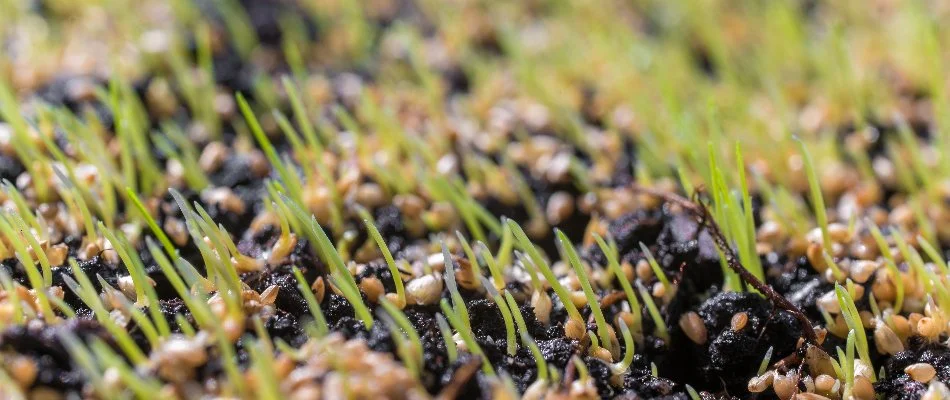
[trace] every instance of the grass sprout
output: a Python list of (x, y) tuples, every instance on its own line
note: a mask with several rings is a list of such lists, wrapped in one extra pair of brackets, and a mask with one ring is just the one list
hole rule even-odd
[(457, 359), (458, 351), (455, 341), (453, 340), (451, 328), (443, 315), (437, 313), (436, 318), (437, 324), (446, 346), (446, 351), (450, 362), (454, 363)]
[(471, 324), (468, 312), (467, 307), (458, 289), (455, 273), (453, 259), (444, 241), (441, 244), (445, 274), (446, 286), (449, 290), (454, 312), (459, 318), (464, 327), (470, 331), (471, 329)]
[(567, 311), (570, 319), (578, 321), (583, 321), (583, 317), (571, 301), (571, 297), (564, 286), (560, 284), (557, 278), (551, 269), (542, 257), (540, 252), (528, 238), (520, 226), (514, 221), (509, 219), (506, 223), (517, 241), (520, 248), (528, 254), (532, 263), (538, 268), (561, 301), (564, 307)]
[(363, 217), (364, 223), (370, 236), (375, 242), (379, 248), (385, 260), (393, 279), (396, 290), (398, 301), (396, 305), (400, 308), (406, 307), (406, 296), (402, 276), (388, 247), (380, 233), (371, 220), (368, 212), (361, 210)]
[[(859, 313), (850, 293), (841, 284), (836, 284), (835, 289), (835, 293), (842, 311), (842, 315), (852, 333), (848, 336), (854, 335), (856, 346), (861, 359), (868, 365), (873, 365), (870, 356), (867, 339)], [(849, 286), (853, 284), (849, 280)]]
[(638, 280), (635, 283), (638, 289), (650, 315), (656, 325), (656, 335), (668, 343), (670, 338), (666, 324), (662, 317), (658, 308), (653, 300), (652, 296), (642, 284)]
[(590, 282), (589, 276), (586, 270), (582, 264), (576, 250), (568, 237), (559, 229), (555, 229), (555, 233), (564, 251), (580, 282), (595, 321), (600, 339), (606, 349), (611, 351), (612, 343), (609, 331), (609, 327), (600, 306), (597, 296), (594, 292)]
[(293, 273), (297, 282), (297, 287), (303, 296), (308, 305), (309, 310), (316, 324), (316, 332), (318, 337), (324, 337), (329, 332), (329, 328), (321, 307), (314, 294), (311, 288), (307, 283), (301, 271), (295, 266), (293, 269)]
[(512, 314), (507, 303), (487, 278), (483, 277), (480, 277), (483, 286), (498, 308), (503, 318), (506, 330), (506, 349), (509, 356), (514, 356), (517, 350), (516, 336)]
[(147, 361), (147, 357), (135, 343), (127, 331), (115, 323), (96, 292), (92, 283), (82, 269), (75, 260), (71, 258), (69, 262), (76, 280), (68, 276), (64, 276), (64, 282), (95, 314), (97, 321), (112, 335), (119, 347), (132, 363), (139, 364)]
[(469, 352), (482, 358), (481, 367), (484, 373), (490, 376), (495, 376), (495, 370), (485, 355), (485, 353), (474, 339), (471, 330), (462, 320), (460, 316), (456, 314), (446, 299), (441, 299), (440, 304), (443, 313), (448, 320), (451, 326), (453, 326), (460, 337), (465, 344)]

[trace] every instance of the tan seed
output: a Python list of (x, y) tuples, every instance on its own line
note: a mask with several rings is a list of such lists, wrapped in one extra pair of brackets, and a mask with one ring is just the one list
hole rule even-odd
[(281, 235), (274, 244), (268, 259), (267, 263), (271, 265), (277, 265), (284, 261), (290, 254), (297, 244), (297, 238), (295, 234), (291, 233), (286, 235)]
[(383, 295), (385, 291), (384, 287), (381, 281), (378, 278), (370, 276), (362, 279), (359, 285), (361, 290), (366, 296), (369, 301), (375, 303), (378, 301), (379, 297)]
[(894, 328), (894, 333), (901, 337), (908, 337), (911, 333), (911, 327), (909, 322), (906, 317), (898, 315), (893, 315), (891, 318)]
[(679, 325), (685, 334), (696, 344), (704, 344), (707, 340), (707, 330), (701, 318), (696, 312), (688, 312), (679, 319)]
[(317, 277), (311, 286), (311, 290), (314, 292), (315, 298), (318, 303), (322, 303), (325, 295), (326, 287), (323, 277)]
[(213, 172), (219, 169), (228, 156), (230, 151), (228, 147), (221, 142), (215, 141), (206, 145), (199, 158), (198, 162), (200, 167), (206, 172)]
[(835, 387), (838, 383), (837, 379), (834, 378), (826, 374), (822, 374), (815, 378), (814, 384), (817, 392), (824, 393), (831, 393)]
[(37, 375), (38, 371), (36, 363), (30, 358), (23, 356), (16, 356), (9, 359), (8, 364), (8, 370), (13, 379), (23, 388), (28, 388), (33, 384)]
[(576, 291), (570, 292), (570, 297), (571, 301), (575, 307), (580, 308), (587, 306), (587, 298), (584, 292), (580, 290)]
[(595, 348), (593, 347), (589, 348), (588, 353), (590, 356), (601, 360), (608, 363), (613, 362), (612, 357), (610, 352), (605, 348), (599, 346)]
[(862, 400), (871, 400), (875, 399), (875, 392), (873, 386), (871, 382), (867, 377), (859, 375), (855, 377), (852, 389), (852, 395), (856, 398)]
[(936, 371), (932, 365), (925, 363), (916, 363), (906, 367), (904, 370), (913, 380), (923, 383), (929, 383), (936, 375)]
[(940, 334), (943, 330), (943, 328), (939, 322), (935, 319), (930, 317), (922, 317), (917, 323), (917, 330), (920, 335), (931, 340), (935, 340)]
[(564, 326), (565, 335), (570, 338), (576, 340), (580, 341), (584, 339), (586, 334), (586, 325), (582, 321), (574, 319), (569, 319)]
[(747, 325), (748, 319), (748, 314), (745, 312), (741, 312), (734, 314), (730, 322), (731, 329), (734, 331), (740, 331)]
[(358, 186), (356, 193), (356, 202), (367, 207), (377, 207), (382, 205), (387, 201), (385, 192), (380, 185), (373, 183), (365, 183)]
[(649, 264), (646, 260), (639, 260), (636, 265), (636, 273), (638, 278), (642, 281), (649, 281), (653, 276), (652, 269)]
[(793, 372), (789, 372), (788, 374), (776, 374), (773, 381), (773, 388), (778, 398), (785, 400), (790, 399), (797, 390), (798, 375)]
[(875, 344), (878, 351), (883, 354), (893, 355), (904, 350), (903, 344), (897, 334), (886, 324), (882, 321), (878, 319), (874, 333)]
[(762, 375), (751, 378), (747, 386), (748, 391), (752, 393), (762, 393), (771, 386), (775, 375), (775, 371), (768, 371)]
[(870, 277), (881, 265), (875, 261), (865, 260), (858, 260), (851, 264), (850, 273), (851, 277), (855, 282), (864, 284)]
[(547, 325), (550, 323), (550, 315), (552, 307), (552, 301), (549, 295), (543, 291), (536, 291), (532, 294), (531, 303), (536, 317), (542, 324)]
[(406, 291), (407, 303), (419, 305), (427, 305), (434, 304), (440, 300), (443, 289), (443, 281), (440, 275), (437, 274), (433, 275), (425, 275), (414, 279), (408, 282), (405, 287)]
[(574, 199), (573, 196), (563, 191), (558, 191), (549, 197), (546, 209), (546, 217), (549, 223), (553, 225), (556, 225), (568, 219), (574, 213), (575, 209)]

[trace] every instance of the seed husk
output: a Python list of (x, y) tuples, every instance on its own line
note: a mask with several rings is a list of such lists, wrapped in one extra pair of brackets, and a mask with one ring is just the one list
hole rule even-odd
[(378, 301), (379, 297), (383, 295), (385, 291), (384, 287), (382, 283), (378, 278), (371, 276), (362, 279), (359, 285), (361, 290), (366, 296), (368, 300), (374, 303)]
[(533, 307), (536, 318), (543, 324), (546, 326), (550, 324), (550, 317), (552, 306), (552, 302), (550, 297), (545, 291), (536, 291), (532, 294), (531, 301), (531, 306)]
[(408, 304), (423, 305), (429, 305), (437, 303), (441, 297), (443, 289), (443, 282), (440, 275), (438, 273), (431, 275), (425, 275), (414, 279), (408, 282), (405, 287), (407, 302)]
[(707, 340), (707, 330), (702, 319), (700, 317), (696, 312), (690, 312), (683, 314), (679, 321), (679, 325), (690, 340), (697, 344), (703, 345)]
[(874, 332), (875, 345), (878, 351), (882, 354), (886, 354), (893, 355), (904, 350), (903, 344), (897, 334), (886, 324), (882, 321), (878, 320)]
[(747, 386), (748, 392), (757, 393), (761, 393), (768, 389), (769, 386), (771, 386), (775, 375), (775, 371), (769, 371), (759, 376), (751, 378)]
[(936, 375), (936, 370), (931, 364), (925, 363), (916, 363), (908, 366), (903, 370), (915, 381), (923, 383), (929, 383)]

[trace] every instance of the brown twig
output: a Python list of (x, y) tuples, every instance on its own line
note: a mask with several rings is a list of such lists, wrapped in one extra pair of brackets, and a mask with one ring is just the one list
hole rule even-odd
[(788, 312), (796, 318), (802, 327), (805, 341), (810, 345), (819, 346), (812, 322), (800, 309), (768, 285), (764, 283), (743, 266), (718, 225), (704, 204), (698, 200), (690, 201), (676, 194), (664, 192), (634, 184), (632, 184), (632, 189), (636, 192), (648, 194), (662, 199), (667, 202), (678, 205), (695, 216), (706, 228), (714, 242), (726, 259), (727, 265), (747, 284), (766, 296), (775, 306)]

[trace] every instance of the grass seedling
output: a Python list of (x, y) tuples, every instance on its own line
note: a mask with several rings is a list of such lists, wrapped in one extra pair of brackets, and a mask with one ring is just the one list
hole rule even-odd
[(447, 355), (451, 363), (454, 363), (457, 359), (458, 351), (453, 336), (451, 328), (443, 315), (437, 313), (436, 318), (439, 329), (445, 343)]
[[(423, 362), (423, 346), (419, 336), (416, 330), (406, 315), (402, 312), (400, 308), (384, 298), (380, 298), (380, 304), (387, 314), (404, 333), (409, 340), (415, 360), (416, 364)], [(418, 370), (416, 375), (418, 378)]]
[(846, 398), (850, 397), (851, 388), (853, 387), (855, 375), (855, 360), (854, 356), (855, 348), (855, 330), (850, 330), (847, 337), (846, 344), (846, 350), (843, 351), (840, 347), (836, 348), (838, 359), (836, 370), (843, 379), (845, 383), (843, 390), (844, 397)]
[(461, 247), (468, 260), (474, 276), (478, 279), (482, 277), (482, 272), (477, 258), (474, 251), (469, 243), (462, 234), (462, 233), (456, 230), (456, 236)]
[(292, 164), (281, 159), (273, 145), (267, 137), (262, 128), (256, 116), (242, 94), (239, 93), (235, 95), (237, 103), (255, 139), (268, 160), (277, 171), (283, 185), (292, 199), (302, 205), (303, 196), (303, 192), (298, 175), (292, 172), (294, 168)]
[(667, 296), (672, 296), (673, 292), (672, 285), (661, 266), (658, 263), (647, 246), (640, 241), (639, 245), (644, 256), (655, 275), (664, 288)]
[(59, 334), (59, 338), (68, 353), (69, 353), (73, 363), (78, 366), (85, 378), (88, 379), (91, 385), (98, 394), (105, 397), (109, 396), (109, 391), (104, 384), (103, 379), (103, 374), (98, 365), (94, 356), (89, 350), (71, 330), (62, 330)]
[(701, 398), (695, 389), (691, 386), (687, 384), (685, 387), (691, 399), (692, 400), (701, 400)]
[(865, 224), (868, 228), (881, 254), (884, 258), (884, 264), (890, 274), (890, 278), (895, 289), (895, 300), (893, 308), (895, 313), (899, 313), (902, 308), (905, 289), (901, 273), (897, 266), (889, 245), (877, 225), (869, 219), (865, 219)]
[(199, 155), (195, 143), (190, 140), (180, 127), (171, 123), (166, 123), (161, 126), (162, 134), (155, 134), (151, 135), (153, 144), (170, 158), (176, 160), (182, 165), (186, 184), (192, 189), (198, 191), (210, 185), (210, 181), (199, 164)]
[(482, 358), (482, 363), (481, 367), (484, 373), (490, 376), (496, 376), (494, 369), (481, 348), (472, 336), (472, 332), (462, 320), (460, 316), (456, 314), (446, 299), (441, 299), (440, 304), (443, 313), (448, 320), (451, 326), (453, 326), (465, 344), (469, 352)]
[(635, 353), (635, 345), (631, 331), (625, 324), (619, 324), (619, 328), (622, 334), (625, 348), (623, 358), (618, 362), (611, 365), (612, 370), (616, 374), (621, 374), (630, 369)]
[(170, 257), (175, 257), (177, 253), (177, 249), (163, 230), (158, 225), (158, 224), (132, 189), (127, 187), (126, 189), (126, 193), (128, 197), (137, 210)]
[(503, 266), (510, 265), (515, 240), (509, 224), (505, 223), (504, 222), (501, 240), (498, 251), (497, 265)]
[(38, 240), (32, 233), (30, 229), (23, 220), (18, 213), (11, 213), (6, 214), (7, 221), (10, 222), (19, 233), (21, 238), (25, 239), (39, 263), (41, 267), (43, 279), (44, 287), (49, 287), (52, 283), (52, 267), (46, 254)]
[(55, 168), (53, 170), (65, 187), (60, 193), (67, 205), (75, 214), (81, 216), (85, 230), (84, 243), (93, 243), (96, 239), (95, 219), (89, 209), (82, 195), (72, 180), (68, 178), (59, 170)]
[(138, 365), (147, 361), (147, 357), (135, 343), (127, 331), (115, 323), (96, 292), (92, 283), (85, 273), (74, 259), (70, 258), (69, 262), (76, 280), (68, 276), (64, 276), (64, 282), (94, 313), (100, 324), (112, 335), (119, 347), (128, 358), (132, 362)]
[(42, 241), (48, 239), (48, 232), (47, 227), (40, 223), (35, 216), (31, 207), (27, 204), (26, 200), (20, 192), (10, 181), (3, 180), (0, 184), (3, 193), (15, 204), (17, 213), (32, 227), (37, 238)]
[[(736, 145), (736, 157), (738, 161), (738, 177), (740, 189), (741, 203), (729, 192), (728, 185), (712, 143), (709, 143), (709, 161), (710, 179), (712, 186), (713, 204), (716, 216), (728, 238), (735, 243), (741, 263), (755, 276), (760, 279), (764, 279), (764, 273), (755, 247), (756, 245), (752, 205), (745, 174), (745, 167), (740, 148)], [(737, 277), (728, 273), (726, 276), (730, 283), (735, 282)]]
[(27, 275), (30, 286), (35, 289), (35, 294), (41, 311), (46, 322), (51, 323), (55, 321), (55, 315), (48, 300), (46, 289), (49, 287), (44, 278), (36, 267), (25, 242), (20, 232), (16, 232), (9, 221), (8, 216), (13, 213), (0, 213), (0, 231), (7, 237), (14, 249), (17, 260), (19, 261)]
[(774, 348), (773, 346), (770, 346), (761, 362), (757, 371), (756, 376), (760, 376), (765, 373), (771, 360)]
[(159, 334), (155, 326), (141, 310), (131, 304), (122, 292), (108, 284), (102, 277), (97, 275), (97, 279), (104, 294), (107, 298), (111, 298), (113, 302), (118, 304), (113, 306), (127, 313), (140, 329), (152, 348), (156, 348), (159, 344)]
[(0, 269), (0, 285), (9, 297), (8, 301), (11, 307), (10, 317), (10, 321), (14, 324), (22, 323), (24, 320), (24, 315), (20, 299), (17, 293), (17, 287), (19, 284), (14, 283), (8, 272), (4, 269)]
[(314, 294), (311, 288), (307, 283), (301, 271), (295, 266), (293, 268), (293, 272), (297, 282), (297, 287), (306, 301), (310, 312), (315, 321), (317, 337), (324, 337), (330, 331), (321, 307)]
[(501, 271), (498, 266), (498, 264), (495, 259), (490, 250), (483, 242), (476, 242), (476, 248), (486, 263), (492, 277), (492, 282), (497, 290), (503, 289), (505, 285), (505, 281)]
[(99, 230), (105, 239), (109, 241), (111, 245), (128, 271), (133, 281), (136, 297), (136, 304), (142, 306), (157, 305), (157, 298), (155, 303), (151, 303), (152, 298), (147, 297), (145, 287), (151, 285), (143, 270), (138, 269), (136, 263), (133, 261), (129, 251), (129, 247), (124, 246), (127, 244), (124, 238), (120, 240), (113, 232), (100, 223)]
[(571, 357), (571, 361), (574, 365), (578, 374), (578, 378), (577, 381), (582, 382), (586, 382), (590, 379), (589, 370), (586, 365), (580, 357), (576, 355)]
[(380, 303), (383, 309), (378, 311), (380, 319), (386, 322), (401, 358), (413, 375), (418, 379), (420, 375), (421, 364), (424, 362), (423, 357), (423, 345), (417, 332), (405, 314), (395, 305), (384, 298), (380, 298)]
[(371, 329), (373, 322), (372, 314), (362, 300), (359, 289), (354, 278), (350, 273), (339, 254), (334, 248), (329, 238), (316, 221), (315, 217), (304, 212), (300, 205), (281, 192), (281, 200), (288, 205), (302, 226), (309, 226), (309, 229), (303, 228), (305, 236), (309, 238), (312, 244), (316, 245), (319, 254), (331, 270), (331, 278), (335, 280), (338, 287), (353, 307), (357, 315), (367, 329)]
[(642, 316), (640, 303), (633, 289), (631, 284), (621, 269), (617, 259), (617, 251), (613, 246), (609, 246), (599, 234), (595, 233), (593, 236), (596, 242), (608, 261), (608, 269), (615, 275), (623, 290), (629, 305), (631, 309), (634, 320), (633, 329), (638, 331), (641, 327), (641, 320)]
[(667, 343), (669, 343), (669, 338), (668, 329), (651, 295), (643, 285), (638, 280), (635, 283), (646, 306), (648, 311), (656, 326), (656, 335), (661, 338)]
[(526, 252), (534, 265), (538, 268), (561, 301), (568, 314), (570, 319), (578, 321), (583, 321), (583, 317), (571, 301), (570, 295), (564, 287), (558, 280), (551, 269), (542, 257), (540, 252), (528, 238), (520, 226), (515, 221), (508, 219), (506, 223), (517, 241), (521, 249)]
[(795, 138), (800, 150), (808, 180), (810, 196), (817, 222), (822, 234), (823, 251), (830, 252), (833, 250), (831, 239), (828, 230), (828, 220), (824, 201), (819, 182), (819, 178), (815, 170), (811, 156), (803, 141), (797, 138)]
[(451, 255), (443, 240), (441, 244), (445, 274), (446, 286), (449, 291), (454, 311), (458, 316), (466, 329), (471, 330), (470, 320), (466, 305), (459, 292), (456, 280), (453, 260)]
[(279, 381), (274, 372), (273, 351), (265, 340), (249, 340), (250, 343), (246, 347), (250, 356), (250, 360), (251, 364), (250, 369), (254, 371), (254, 376), (257, 378), (255, 387), (258, 398), (265, 400), (277, 400), (283, 398), (279, 386)]
[(420, 361), (417, 357), (418, 352), (413, 349), (417, 349), (411, 341), (405, 335), (391, 317), (382, 311), (378, 311), (378, 317), (390, 331), (390, 335), (396, 347), (396, 351), (406, 368), (417, 380), (420, 376), (420, 368), (418, 364)]
[(385, 260), (393, 279), (397, 297), (398, 300), (396, 304), (400, 309), (406, 306), (406, 298), (404, 286), (401, 273), (396, 265), (395, 261), (385, 241), (371, 220), (371, 217), (365, 209), (361, 209), (360, 213), (363, 217), (364, 224), (370, 236), (375, 242), (379, 248)]
[(609, 327), (600, 306), (597, 296), (594, 292), (590, 282), (589, 276), (576, 251), (569, 238), (559, 229), (555, 229), (555, 233), (563, 250), (566, 254), (568, 259), (576, 274), (586, 297), (597, 327), (598, 335), (604, 347), (608, 350), (612, 350), (612, 343), (609, 331)]
[(229, 33), (229, 37), (233, 38), (235, 46), (243, 59), (247, 60), (250, 56), (254, 49), (258, 47), (259, 40), (250, 18), (245, 9), (237, 0), (217, 0), (213, 3), (222, 16), (226, 27)]
[(146, 238), (146, 245), (154, 260), (191, 313), (199, 325), (205, 327), (209, 327), (213, 326), (215, 322), (210, 309), (205, 301), (192, 295), (182, 278), (172, 265), (170, 261), (157, 245), (149, 238)]
[(490, 299), (491, 298), (499, 309), (504, 321), (506, 332), (506, 349), (509, 356), (514, 356), (517, 350), (516, 335), (513, 320), (512, 313), (509, 309), (508, 305), (497, 290), (486, 277), (480, 277), (481, 283), (488, 293)]
[(112, 351), (111, 347), (100, 339), (96, 338), (91, 343), (90, 348), (92, 353), (97, 359), (99, 364), (106, 370), (111, 370), (117, 372), (121, 382), (138, 398), (154, 398), (157, 394), (161, 393), (161, 385), (157, 379), (143, 376), (136, 373), (122, 357)]
[(891, 235), (901, 254), (908, 265), (913, 275), (923, 287), (926, 292), (933, 292), (933, 282), (927, 278), (927, 270), (922, 258), (915, 248), (909, 246), (903, 235), (899, 229), (893, 229)]
[(827, 267), (831, 270), (833, 278), (837, 281), (841, 281), (847, 277), (847, 274), (843, 271), (841, 269), (827, 251), (823, 251), (822, 256), (824, 260)]
[(527, 347), (534, 357), (538, 373), (538, 381), (547, 382), (548, 378), (548, 367), (546, 361), (537, 344), (531, 337), (529, 333), (524, 319), (520, 309), (514, 298), (510, 293), (506, 291), (504, 296), (513, 318), (517, 325), (523, 345)]
[[(861, 359), (868, 365), (873, 365), (869, 353), (867, 338), (859, 313), (850, 293), (841, 284), (835, 284), (835, 290), (836, 296), (844, 319), (854, 335), (856, 340), (856, 346)], [(848, 285), (854, 285), (849, 280)], [(872, 375), (871, 380), (875, 380)]]
[[(186, 227), (193, 242), (198, 248), (204, 262), (207, 275), (207, 280), (215, 284), (224, 301), (231, 316), (236, 317), (240, 314), (242, 308), (240, 299), (242, 288), (237, 272), (227, 256), (227, 247), (222, 242), (220, 237), (221, 233), (209, 220), (205, 220), (189, 206), (181, 193), (173, 189), (169, 189), (169, 193), (173, 196), (185, 219)], [(186, 279), (197, 274), (183, 273)], [(206, 243), (205, 237), (211, 244)]]

